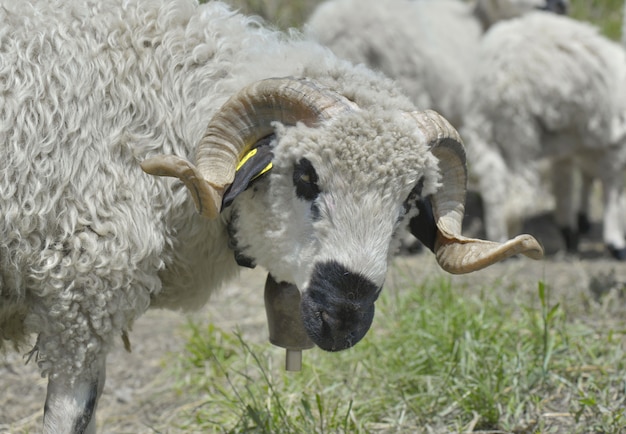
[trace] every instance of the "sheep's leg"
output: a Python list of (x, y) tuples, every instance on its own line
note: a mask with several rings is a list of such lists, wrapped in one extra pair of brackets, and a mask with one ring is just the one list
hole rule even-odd
[(480, 159), (475, 170), (478, 175), (478, 188), (482, 197), (484, 214), (484, 226), (486, 235), (489, 240), (501, 242), (505, 242), (509, 237), (508, 229), (510, 222), (512, 216), (508, 215), (507, 210), (507, 187), (509, 180), (510, 169), (508, 169), (501, 156), (495, 152), (489, 151), (480, 156)]
[(603, 224), (603, 239), (612, 256), (619, 260), (626, 260), (626, 243), (624, 231), (623, 222), (626, 218), (623, 214), (622, 198), (623, 190), (621, 182), (623, 182), (620, 176), (618, 176), (614, 180), (603, 180), (604, 211)]
[(584, 173), (583, 172), (581, 182), (580, 203), (577, 221), (578, 230), (580, 234), (588, 234), (591, 229), (590, 215), (591, 203), (591, 198), (594, 178)]
[(561, 232), (568, 252), (576, 252), (578, 248), (579, 234), (576, 219), (576, 205), (574, 199), (575, 195), (574, 186), (574, 166), (572, 161), (568, 159), (562, 159), (554, 162), (552, 166), (552, 173), (553, 191), (555, 199), (555, 220)]
[(44, 433), (65, 433), (80, 434), (85, 433), (90, 434), (96, 432), (95, 413), (98, 400), (102, 392), (106, 376), (104, 355), (92, 365), (85, 376), (80, 376), (71, 382), (59, 375), (49, 379), (44, 414)]

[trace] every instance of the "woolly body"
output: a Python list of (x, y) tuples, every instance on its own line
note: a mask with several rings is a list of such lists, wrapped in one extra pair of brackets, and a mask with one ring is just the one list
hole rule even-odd
[(548, 4), (543, 0), (479, 0), (475, 3), (453, 0), (333, 0), (322, 3), (305, 23), (305, 31), (339, 56), (357, 63), (362, 63), (396, 80), (415, 104), (421, 108), (431, 108), (441, 113), (456, 127), (461, 125), (468, 78), (476, 66), (476, 60), (479, 44), (485, 28), (500, 20), (511, 18)]
[(621, 220), (615, 198), (623, 188), (623, 175), (626, 162), (625, 130), (626, 124), (626, 60), (623, 48), (600, 35), (593, 26), (564, 17), (541, 13), (532, 13), (522, 17), (495, 25), (484, 37), (480, 53), (480, 67), (472, 80), (470, 97), (462, 134), (468, 145), (468, 154), (473, 166), (473, 173), (479, 177), (480, 189), (486, 204), (488, 239), (503, 239), (507, 233), (506, 220), (520, 219), (542, 207), (536, 197), (517, 197), (516, 217), (503, 208), (515, 185), (524, 182), (539, 188), (542, 184), (539, 167), (547, 157), (555, 183), (556, 217), (560, 226), (576, 228), (573, 169), (579, 168), (585, 177), (600, 179), (604, 184), (605, 202), (604, 240), (615, 249), (624, 249), (624, 235), (615, 219)]
[[(36, 9), (27, 4), (8, 6), (2, 21), (6, 23), (1, 41), (6, 66), (2, 72), (4, 87), (2, 126), (2, 228), (1, 245), (2, 298), (11, 304), (36, 306), (25, 321), (34, 329), (41, 329), (49, 311), (54, 315), (75, 311), (104, 335), (128, 327), (131, 319), (150, 305), (184, 309), (201, 304), (209, 294), (204, 285), (210, 281), (213, 287), (232, 275), (236, 263), (227, 252), (224, 221), (210, 223), (198, 216), (179, 183), (156, 181), (139, 170), (138, 162), (153, 151), (190, 155), (208, 120), (225, 99), (250, 81), (271, 76), (295, 74), (313, 76), (325, 73), (345, 74), (352, 91), (358, 91), (357, 75), (366, 88), (374, 78), (381, 87), (389, 84), (364, 70), (350, 70), (347, 64), (335, 61), (321, 49), (305, 42), (286, 43), (279, 34), (257, 27), (253, 20), (234, 15), (219, 3), (197, 8), (190, 2), (142, 4), (121, 8), (81, 2), (56, 4), (40, 3)], [(362, 98), (352, 95), (365, 108), (377, 92), (364, 90)], [(400, 108), (411, 109), (411, 105), (397, 96)], [(377, 102), (383, 106), (395, 96), (391, 92), (386, 100)], [(111, 318), (87, 318), (106, 313)], [(69, 21), (70, 9), (79, 20)], [(76, 300), (76, 293), (84, 294), (84, 300)], [(2, 331), (16, 328), (3, 326)]]

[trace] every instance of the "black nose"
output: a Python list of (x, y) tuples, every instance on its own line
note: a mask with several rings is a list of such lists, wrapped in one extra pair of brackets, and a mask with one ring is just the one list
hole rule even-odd
[(361, 340), (370, 327), (374, 316), (374, 303), (378, 295), (380, 288), (371, 281), (360, 274), (352, 272), (337, 262), (332, 261), (316, 265), (309, 286), (302, 297), (301, 306), (301, 313), (305, 329), (311, 340), (321, 348), (328, 351), (338, 351), (351, 347)]

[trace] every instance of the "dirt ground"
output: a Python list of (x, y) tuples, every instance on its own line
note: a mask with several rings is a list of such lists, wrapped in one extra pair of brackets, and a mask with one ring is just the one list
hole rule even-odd
[[(177, 393), (174, 386), (176, 379), (169, 375), (163, 360), (184, 350), (183, 326), (189, 318), (183, 314), (167, 311), (150, 311), (137, 322), (130, 337), (133, 349), (130, 354), (125, 351), (121, 339), (108, 358), (106, 384), (98, 409), (98, 430), (105, 433), (180, 433), (173, 422), (179, 413), (196, 405), (190, 398)], [(511, 260), (469, 275), (451, 277), (454, 284), (484, 287), (490, 285), (503, 288), (515, 283), (520, 291), (536, 291), (537, 280), (543, 280), (563, 296), (572, 297), (579, 295), (588, 300), (590, 288), (600, 286), (607, 288), (613, 285), (626, 285), (626, 264), (616, 262), (607, 257), (597, 239), (597, 235), (583, 245), (583, 259), (556, 254), (541, 262), (522, 259)], [(39, 432), (41, 428), (46, 381), (40, 377), (35, 363), (26, 364), (22, 354), (10, 353), (0, 359), (0, 433), (16, 433)], [(212, 323), (226, 330), (238, 328), (246, 339), (261, 343), (266, 341), (267, 332), (262, 292), (266, 274), (261, 270), (242, 270), (241, 277), (216, 295), (208, 306), (190, 316), (203, 323)], [(388, 285), (401, 284), (402, 279), (445, 275), (437, 266), (431, 254), (423, 253), (417, 255), (397, 258), (389, 273)]]

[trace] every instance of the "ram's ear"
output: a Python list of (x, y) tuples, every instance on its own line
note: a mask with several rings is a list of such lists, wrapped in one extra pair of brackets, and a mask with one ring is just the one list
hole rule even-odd
[(273, 136), (258, 141), (252, 149), (242, 156), (236, 170), (235, 176), (233, 181), (225, 191), (222, 202), (221, 211), (230, 206), (238, 195), (247, 189), (261, 176), (269, 171), (272, 167), (273, 154), (271, 143), (274, 137)]

